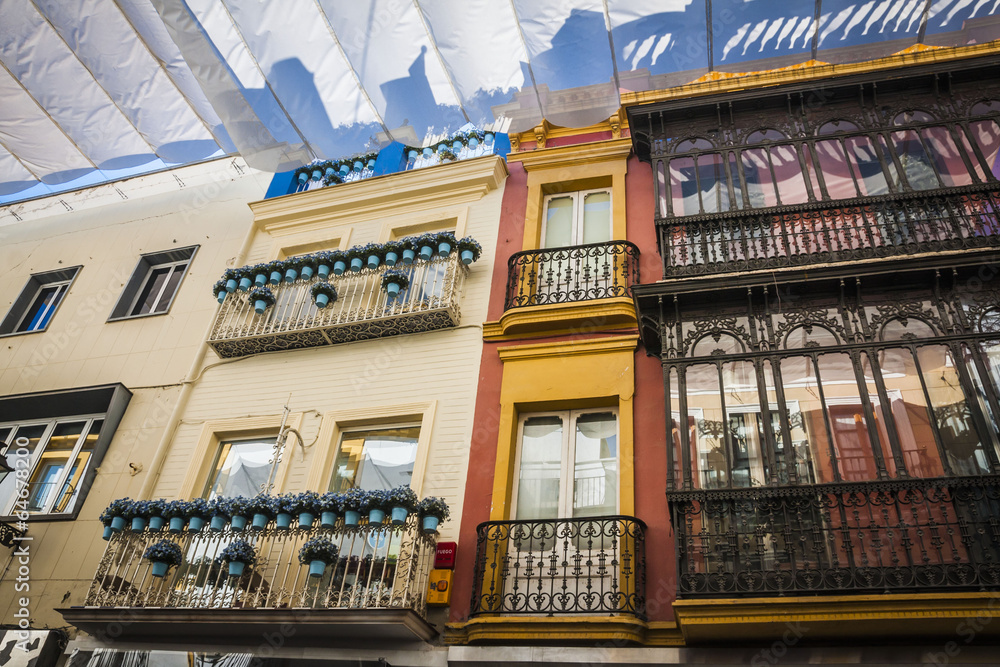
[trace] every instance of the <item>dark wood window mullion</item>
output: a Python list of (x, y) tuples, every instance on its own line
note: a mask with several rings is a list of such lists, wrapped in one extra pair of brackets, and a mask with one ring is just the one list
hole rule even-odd
[[(964, 345), (969, 351), (969, 355), (972, 359), (975, 366), (988, 402), (993, 415), (1000, 419), (1000, 398), (991, 376), (983, 358), (984, 354), (980, 346), (984, 341), (966, 341)], [(988, 448), (991, 453), (991, 464), (996, 458), (997, 454), (992, 446)], [(995, 463), (992, 470), (993, 473), (1000, 473), (1000, 463)]]
[(916, 346), (911, 344), (906, 348), (911, 354), (920, 383), (927, 409), (930, 414), (929, 420), (931, 428), (939, 454), (943, 470), (946, 476), (953, 476), (953, 471), (945, 448), (938, 429), (937, 420), (934, 410), (934, 406), (925, 382), (919, 358), (916, 352)]
[[(674, 454), (673, 421), (671, 405), (670, 382), (670, 372), (673, 367), (662, 362), (663, 381), (665, 389), (664, 393), (667, 436), (666, 450), (667, 468), (667, 491), (675, 491)], [(680, 428), (680, 421), (678, 418), (678, 431)]]
[(744, 165), (742, 158), (742, 149), (736, 149), (731, 153), (736, 156), (736, 168), (741, 184), (741, 197), (743, 201), (743, 209), (749, 209), (751, 207)]
[(680, 430), (682, 475), (683, 481), (683, 490), (692, 490), (692, 474), (690, 432), (688, 425), (688, 410), (686, 392), (686, 380), (685, 375), (686, 365), (677, 365), (679, 408), (678, 426)]
[[(725, 180), (728, 194), (728, 205), (725, 210), (729, 211), (739, 208), (735, 203), (735, 193), (729, 158), (732, 153), (729, 151), (722, 151), (720, 154), (721, 167), (725, 176)], [(720, 203), (719, 212), (723, 210)]]
[[(869, 136), (883, 171), (887, 186), (892, 193), (912, 191), (901, 164), (897, 157), (888, 131), (872, 132)], [(889, 160), (895, 166), (899, 184), (895, 183), (888, 166)], [(883, 152), (888, 153), (888, 158)]]
[[(870, 349), (866, 351), (880, 404), (886, 407), (883, 411), (883, 420), (889, 441), (889, 445), (895, 465), (897, 477), (909, 477), (903, 456), (898, 432), (891, 409), (891, 405), (882, 375), (876, 349)], [(865, 389), (861, 394), (864, 402), (869, 402), (869, 398), (861, 364), (857, 362), (859, 387)], [(871, 421), (869, 431), (874, 430), (878, 436), (877, 421)], [(876, 448), (873, 443), (873, 450), (877, 450), (877, 461), (882, 458), (881, 447)], [(860, 356), (860, 352), (854, 351), (851, 356)], [(876, 440), (872, 442), (880, 442)]]
[(726, 408), (725, 391), (723, 369), (723, 362), (716, 362), (718, 382), (718, 387), (721, 409), (721, 422), (723, 442), (723, 447), (726, 461), (727, 475), (727, 488), (733, 488), (733, 454), (735, 450), (735, 442), (730, 436), (730, 432), (728, 420), (728, 412)]
[[(674, 217), (677, 215), (673, 210), (672, 191), (670, 165), (671, 160), (662, 160), (661, 163), (663, 165), (664, 183), (666, 209), (668, 213), (668, 217)], [(658, 180), (658, 173), (654, 175)], [(682, 211), (680, 215), (684, 215)]]
[(789, 484), (797, 484), (797, 460), (791, 436), (787, 405), (780, 368), (780, 356), (767, 359), (770, 363), (772, 380), (774, 384), (780, 425), (784, 447), (784, 457)]
[(1000, 463), (997, 459), (990, 435), (989, 426), (976, 401), (972, 400), (977, 394), (961, 353), (961, 346), (954, 341), (948, 344), (964, 396), (975, 426), (979, 433), (981, 444), (985, 452), (990, 465), (991, 471), (996, 472)]
[[(818, 141), (809, 141), (802, 144), (803, 148), (808, 154), (807, 159), (811, 159), (813, 164), (816, 165), (815, 173), (820, 187), (820, 198), (825, 201), (833, 199), (828, 191), (824, 176), (820, 167), (821, 163), (818, 157), (817, 146)], [(850, 172), (850, 165), (848, 164), (848, 169)]]
[[(917, 137), (919, 143), (937, 180), (939, 187), (942, 188), (946, 187), (942, 178), (934, 157), (935, 154), (928, 150), (928, 146), (922, 133), (922, 130), (927, 128), (912, 128), (911, 130)], [(960, 152), (962, 150), (956, 146)]]
[[(965, 144), (961, 139), (961, 129), (954, 125), (938, 126), (943, 127), (948, 131), (957, 150), (965, 165), (967, 171), (971, 179), (975, 184), (981, 182), (973, 167), (972, 162), (965, 148)], [(968, 143), (972, 146), (972, 141)]]
[(981, 167), (985, 176), (986, 182), (994, 182), (998, 179), (992, 174), (992, 169), (982, 152), (968, 121), (963, 121), (956, 124), (958, 131), (963, 132), (973, 150), (974, 156)]
[(770, 149), (771, 145), (766, 145), (762, 147), (767, 158), (768, 169), (771, 177), (771, 184), (774, 191), (777, 206), (781, 206), (782, 204), (777, 180)]
[(835, 482), (842, 482), (836, 451), (836, 442), (834, 438), (832, 426), (830, 423), (818, 362), (819, 355), (816, 352), (807, 356), (812, 364), (812, 369), (815, 374), (820, 403), (820, 411), (823, 416), (828, 442), (829, 455)]
[(704, 214), (705, 210), (702, 198), (702, 192), (700, 184), (700, 177), (698, 161), (698, 153), (691, 156), (694, 167), (694, 172), (697, 198), (699, 205), (699, 214)]
[[(858, 175), (860, 173), (860, 165), (857, 166), (858, 174), (855, 173), (855, 166), (852, 161), (852, 157), (857, 158), (853, 153), (849, 154), (847, 150), (847, 146), (844, 137), (838, 137), (837, 139), (845, 157), (845, 165), (850, 174), (858, 197), (865, 196), (867, 195), (862, 192), (858, 180)], [(859, 137), (864, 135), (855, 135)]]

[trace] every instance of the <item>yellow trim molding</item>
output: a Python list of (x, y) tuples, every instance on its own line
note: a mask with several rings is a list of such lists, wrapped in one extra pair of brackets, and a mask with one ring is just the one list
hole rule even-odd
[(590, 333), (637, 326), (633, 301), (625, 296), (605, 299), (570, 303), (552, 304), (510, 309), (497, 322), (486, 322), (483, 326), (483, 337), (485, 341), (498, 342), (542, 334), (555, 336), (571, 334)]
[(714, 644), (720, 642), (752, 641), (761, 643), (788, 640), (787, 633), (794, 632), (796, 643), (845, 639), (856, 642), (868, 639), (883, 641), (888, 640), (945, 638), (962, 639), (962, 626), (980, 618), (975, 635), (1000, 637), (1000, 624), (988, 621), (1000, 613), (1000, 593), (979, 592), (963, 593), (942, 593), (857, 595), (696, 600), (677, 600), (673, 605), (677, 621), (686, 644)]
[(340, 436), (344, 430), (406, 422), (420, 422), (420, 432), (411, 483), (411, 487), (418, 496), (422, 496), (422, 486), (427, 468), (434, 419), (437, 401), (429, 401), (347, 410), (324, 412), (316, 443), (318, 450), (310, 467), (306, 485), (307, 489), (324, 491), (328, 489), (340, 443)]
[[(208, 480), (220, 443), (230, 440), (242, 440), (254, 438), (277, 436), (283, 416), (275, 415), (206, 421), (203, 425), (199, 438), (192, 453), (178, 496), (182, 499), (199, 497)], [(283, 492), (288, 474), (294, 440), (290, 438), (285, 448), (283, 459), (279, 465), (275, 479), (274, 493)], [(290, 413), (287, 422), (288, 427), (301, 431), (304, 413)]]
[(557, 618), (553, 617), (506, 617), (479, 617), (462, 623), (451, 623), (446, 625), (443, 639), (446, 644), (452, 645), (500, 643), (515, 644), (521, 643), (530, 644), (558, 643), (562, 644), (585, 643), (592, 645), (598, 641), (613, 642), (618, 645), (683, 646), (683, 639), (675, 623), (649, 623), (630, 616), (581, 616)]
[(503, 157), (492, 155), (417, 170), (407, 171), (250, 203), (258, 229), (273, 236), (284, 236), (387, 216), (420, 214), (430, 210), (474, 202), (500, 187), (509, 174)]

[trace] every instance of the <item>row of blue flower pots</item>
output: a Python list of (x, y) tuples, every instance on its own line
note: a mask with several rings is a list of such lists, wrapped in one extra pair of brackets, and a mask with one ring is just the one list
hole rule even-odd
[[(313, 169), (310, 174), (304, 171), (299, 173), (297, 181), (301, 184), (305, 184), (310, 178), (314, 181), (320, 181), (324, 176), (329, 177), (339, 173), (332, 166), (328, 166), (323, 172), (319, 169)], [(354, 161), (352, 165), (344, 163), (340, 163), (339, 174), (342, 177), (346, 177), (351, 171), (352, 166), (355, 172), (362, 172), (365, 168), (369, 169), (373, 169), (375, 165), (375, 158), (370, 158), (366, 164), (359, 160)]]
[[(473, 150), (477, 148), (480, 143), (478, 137), (468, 137), (468, 147)], [(424, 157), (431, 157), (435, 152), (433, 147), (426, 147), (421, 150)], [(461, 150), (464, 145), (462, 141), (458, 140), (454, 140), (451, 147), (457, 152)], [(414, 160), (421, 154), (415, 149), (411, 149), (408, 153), (408, 159)], [(485, 141), (487, 146), (492, 144), (494, 136), (492, 133), (485, 133)], [(443, 142), (437, 146), (439, 151), (447, 147), (447, 142)]]
[[(213, 516), (209, 522), (209, 530), (216, 532), (222, 532), (228, 523), (234, 532), (245, 530), (249, 520), (251, 530), (264, 530), (270, 521), (270, 516), (263, 514), (255, 514), (251, 517), (234, 516), (230, 519), (221, 515)], [(148, 524), (149, 530), (155, 532), (161, 530), (166, 524), (170, 533), (181, 533), (184, 529), (186, 520), (182, 517), (171, 517), (168, 524), (163, 517), (155, 516), (149, 519)], [(104, 527), (103, 539), (109, 540), (113, 533), (119, 532), (124, 528), (126, 520), (121, 517), (114, 517), (110, 525)], [(360, 525), (361, 513), (356, 511), (348, 510), (343, 512), (344, 527), (355, 527)], [(391, 524), (400, 525), (406, 521), (409, 511), (402, 507), (396, 507), (391, 510)], [(293, 515), (288, 513), (278, 513), (275, 519), (275, 528), (285, 530), (290, 529)], [(331, 529), (335, 527), (337, 516), (336, 512), (322, 512), (320, 516), (320, 527)], [(298, 527), (307, 529), (312, 528), (316, 518), (314, 514), (302, 512), (298, 516)], [(422, 527), (425, 532), (436, 532), (439, 521), (438, 517), (425, 515), (422, 519)], [(187, 521), (187, 527), (190, 532), (200, 532), (204, 527), (206, 519), (199, 517), (190, 517)], [(383, 510), (369, 510), (368, 525), (381, 524), (387, 516)], [(142, 532), (147, 526), (146, 518), (136, 517), (131, 520), (131, 531)]]

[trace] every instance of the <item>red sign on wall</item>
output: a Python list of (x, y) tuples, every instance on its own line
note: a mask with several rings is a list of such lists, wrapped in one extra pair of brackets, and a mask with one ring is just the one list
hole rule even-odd
[(457, 549), (457, 542), (442, 542), (437, 544), (434, 566), (435, 569), (454, 569)]

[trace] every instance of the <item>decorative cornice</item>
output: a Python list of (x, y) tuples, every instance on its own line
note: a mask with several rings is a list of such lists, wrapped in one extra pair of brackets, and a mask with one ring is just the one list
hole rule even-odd
[(500, 187), (508, 174), (503, 157), (492, 155), (357, 181), (300, 193), (296, 193), (251, 203), (256, 225), (260, 230), (273, 236), (284, 236), (337, 225), (347, 220), (354, 221), (415, 212), (477, 200)]
[(630, 616), (584, 616), (563, 618), (545, 617), (495, 617), (475, 618), (463, 623), (451, 623), (446, 626), (443, 638), (446, 644), (455, 645), (502, 642), (506, 644), (567, 644), (586, 643), (592, 645), (596, 641), (608, 641), (623, 645), (682, 646), (683, 639), (675, 623), (649, 623)]
[(527, 171), (562, 168), (566, 166), (624, 160), (631, 153), (632, 145), (630, 138), (569, 145), (551, 148), (541, 148), (536, 150), (518, 153), (511, 153), (508, 157), (508, 161), (521, 163)]
[(622, 92), (620, 96), (623, 107), (627, 108), (638, 105), (711, 95), (849, 75), (891, 70), (916, 65), (972, 58), (984, 55), (1000, 53), (1000, 39), (987, 43), (968, 46), (916, 49), (910, 48), (891, 56), (858, 63), (840, 64), (830, 64), (814, 61), (779, 69), (739, 74), (721, 74), (684, 85), (659, 90)]
[(623, 335), (577, 340), (530, 344), (515, 346), (500, 347), (497, 351), (501, 361), (505, 362), (529, 359), (583, 355), (635, 350), (639, 339), (638, 335)]
[(560, 335), (598, 332), (626, 327), (636, 327), (637, 323), (633, 301), (629, 298), (619, 297), (600, 300), (535, 306), (507, 310), (498, 322), (486, 322), (483, 326), (483, 340), (489, 342), (498, 342), (543, 334), (552, 336)]

